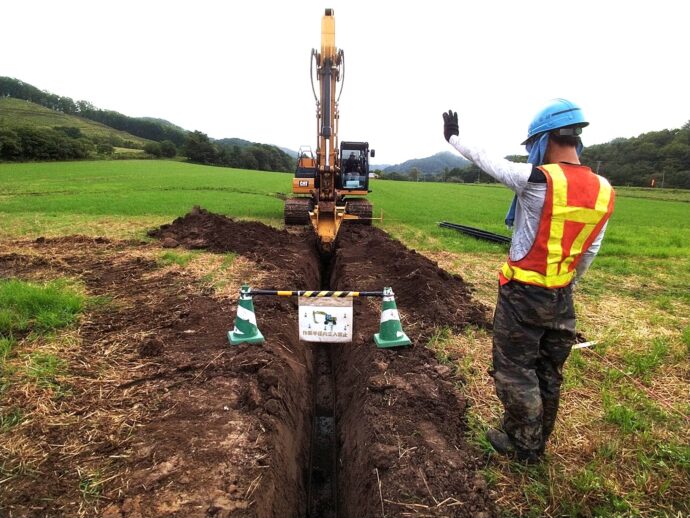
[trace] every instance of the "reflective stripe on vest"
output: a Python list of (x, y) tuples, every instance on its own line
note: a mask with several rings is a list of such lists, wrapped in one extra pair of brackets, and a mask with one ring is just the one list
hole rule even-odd
[[(539, 167), (547, 177), (547, 191), (538, 230), (533, 245), (525, 257), (517, 261), (508, 260), (503, 266), (500, 272), (506, 282), (512, 279), (525, 283), (551, 288), (566, 286), (571, 282), (576, 272), (575, 269), (580, 258), (597, 236), (613, 210), (614, 193), (608, 181), (581, 166), (573, 166), (554, 164), (550, 164)], [(569, 182), (571, 191), (571, 197), (576, 199), (569, 205), (568, 194)]]

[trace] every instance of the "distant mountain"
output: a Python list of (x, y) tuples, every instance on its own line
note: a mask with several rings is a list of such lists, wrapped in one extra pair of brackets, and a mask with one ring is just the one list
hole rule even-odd
[(298, 156), (298, 152), (294, 150), (287, 148), (283, 147), (279, 147), (279, 149), (287, 154), (296, 160)]
[(403, 162), (404, 163), (389, 166), (382, 170), (385, 173), (391, 173), (395, 172), (405, 174), (414, 168), (416, 168), (423, 174), (437, 175), (443, 173), (446, 168), (450, 170), (454, 168), (464, 168), (470, 165), (469, 161), (451, 152), (440, 152), (430, 157), (413, 159)]

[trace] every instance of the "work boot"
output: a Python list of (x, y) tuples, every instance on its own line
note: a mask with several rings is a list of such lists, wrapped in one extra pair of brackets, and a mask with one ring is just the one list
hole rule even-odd
[(487, 430), (486, 436), (492, 446), (497, 452), (510, 458), (514, 458), (529, 465), (540, 463), (543, 450), (538, 451), (520, 450), (516, 449), (508, 435), (504, 431), (492, 428)]
[(515, 448), (507, 434), (499, 429), (491, 428), (486, 431), (486, 436), (492, 446), (498, 453), (512, 457), (515, 456), (516, 452)]

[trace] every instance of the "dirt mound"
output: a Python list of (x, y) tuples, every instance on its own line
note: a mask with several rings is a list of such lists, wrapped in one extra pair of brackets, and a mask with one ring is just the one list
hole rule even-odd
[[(41, 445), (45, 457), (37, 471), (18, 474), (0, 492), (1, 509), (18, 516), (77, 515), (116, 517), (155, 516), (230, 516), (263, 517), (306, 516), (309, 508), (309, 453), (314, 401), (314, 345), (298, 341), (295, 299), (254, 297), (256, 316), (266, 344), (229, 347), (226, 335), (234, 317), (236, 301), (214, 296), (175, 271), (161, 271), (153, 260), (132, 256), (152, 244), (61, 240), (17, 245), (0, 256), (0, 275), (25, 278), (67, 275), (81, 277), (90, 293), (110, 295), (116, 304), (91, 309), (80, 330), (81, 342), (75, 356), (94, 358), (94, 365), (82, 374), (96, 381), (75, 386), (70, 400), (61, 402), (61, 412), (78, 412), (81, 420), (68, 426), (48, 426), (36, 420), (8, 432)], [(464, 282), (376, 229), (358, 226), (343, 228), (325, 282), (311, 229), (295, 235), (253, 222), (239, 222), (198, 209), (152, 233), (164, 245), (237, 253), (257, 263), (270, 283), (256, 288), (379, 290), (388, 285), (394, 289), (405, 330), (415, 344), (402, 350), (377, 350), (371, 337), (379, 327), (380, 299), (355, 300), (355, 336), (353, 343), (329, 347), (333, 368), (338, 465), (338, 490), (332, 516), (492, 516), (494, 512), (482, 477), (480, 455), (464, 441), (466, 403), (450, 368), (440, 365), (425, 343), (438, 327), (487, 326), (485, 310), (474, 303)], [(89, 466), (99, 469), (105, 479), (100, 500), (84, 505), (79, 476)], [(7, 405), (31, 405), (20, 393), (8, 393)], [(115, 368), (119, 377), (101, 377)], [(64, 445), (80, 443), (78, 453)]]
[(346, 289), (345, 282), (351, 283), (359, 290), (376, 290), (387, 286), (392, 287), (398, 307), (404, 309), (413, 331), (419, 332), (418, 341), (427, 338), (430, 332), (437, 327), (446, 327), (457, 330), (470, 325), (488, 327), (487, 309), (472, 299), (471, 289), (460, 276), (450, 274), (425, 257), (394, 240), (377, 227), (351, 226), (344, 229), (339, 236), (338, 247), (330, 278), (333, 289)]
[(245, 256), (268, 270), (281, 272), (278, 280), (288, 281), (282, 288), (306, 289), (303, 281), (314, 278), (314, 272), (309, 269), (314, 265), (320, 266), (315, 239), (312, 233), (304, 233), (297, 237), (293, 234), (270, 227), (259, 222), (239, 222), (221, 215), (210, 213), (204, 209), (195, 207), (191, 212), (169, 224), (149, 232), (149, 236), (158, 238), (168, 247), (180, 246), (191, 249), (205, 249), (212, 252), (232, 252)]

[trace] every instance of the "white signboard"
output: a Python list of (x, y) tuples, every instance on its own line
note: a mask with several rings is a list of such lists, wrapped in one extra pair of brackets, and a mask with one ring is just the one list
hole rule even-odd
[(353, 329), (352, 297), (339, 298), (333, 297), (299, 297), (299, 336), (301, 340), (309, 342), (351, 342)]

